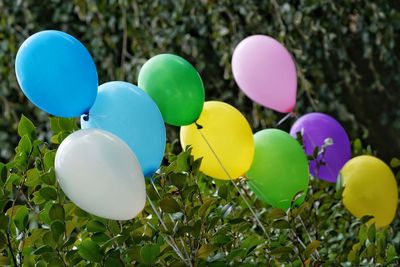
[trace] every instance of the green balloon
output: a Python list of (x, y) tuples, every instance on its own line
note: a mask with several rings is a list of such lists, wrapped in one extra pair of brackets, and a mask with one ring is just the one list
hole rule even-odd
[(253, 191), (260, 199), (274, 207), (286, 210), (290, 207), (292, 200), (296, 195), (300, 191), (304, 192), (303, 196), (297, 199), (295, 204), (299, 205), (303, 202), (308, 188), (309, 178), (309, 171), (307, 158), (300, 144), (291, 136), (287, 133), (283, 131), (275, 129), (267, 129), (258, 132), (254, 135), (255, 145), (255, 150), (254, 159), (251, 168), (247, 173), (248, 183)]
[(200, 115), (203, 108), (204, 100), (204, 87), (200, 76), (194, 67), (186, 60), (178, 56), (170, 54), (161, 54), (151, 58), (144, 64), (139, 73), (138, 80), (138, 86), (148, 93), (151, 96), (158, 106), (166, 123), (177, 126), (189, 125), (195, 121)]

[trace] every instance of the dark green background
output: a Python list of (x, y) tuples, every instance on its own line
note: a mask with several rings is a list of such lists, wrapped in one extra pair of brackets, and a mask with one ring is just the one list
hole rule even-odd
[[(30, 35), (40, 30), (51, 29), (63, 30), (79, 38), (91, 52), (97, 64), (100, 83), (112, 80), (123, 80), (136, 83), (138, 70), (148, 58), (159, 53), (175, 53), (188, 59), (199, 71), (205, 84), (207, 100), (218, 99), (233, 104), (246, 114), (254, 130), (273, 126), (283, 115), (255, 105), (239, 91), (233, 80), (230, 63), (232, 51), (237, 43), (246, 36), (254, 34), (267, 34), (280, 40), (293, 54), (298, 66), (299, 84), (296, 111), (299, 115), (316, 110), (330, 114), (342, 121), (352, 140), (359, 137), (378, 151), (378, 156), (387, 160), (397, 155), (400, 147), (400, 110), (397, 105), (400, 94), (400, 65), (399, 60), (400, 1), (280, 1), (276, 0), (268, 1), (245, 0), (241, 1), (135, 1), (117, 0), (90, 1), (76, 0), (28, 1), (0, 0), (0, 159), (6, 159), (12, 156), (12, 149), (17, 141), (16, 126), (21, 114), (25, 114), (38, 125), (42, 125), (42, 138), (48, 137), (48, 116), (32, 106), (19, 90), (14, 73), (14, 60), (19, 45)], [(169, 141), (176, 138), (177, 128), (169, 128)], [(288, 129), (293, 121), (287, 121), (279, 128)]]

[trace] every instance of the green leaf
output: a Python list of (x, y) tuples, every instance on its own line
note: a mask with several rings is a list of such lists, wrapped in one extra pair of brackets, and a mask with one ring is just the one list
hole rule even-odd
[(181, 210), (179, 205), (176, 201), (176, 200), (170, 197), (169, 197), (162, 199), (160, 202), (160, 206), (163, 211), (169, 213), (175, 213), (180, 211)]
[(34, 168), (29, 170), (28, 170), (26, 174), (27, 178), (26, 177), (25, 185), (29, 187), (34, 187), (40, 184), (40, 173), (38, 169)]
[(140, 255), (143, 261), (146, 265), (154, 265), (154, 264), (157, 260), (158, 256), (160, 253), (160, 248), (158, 244), (147, 244), (143, 246), (140, 251)]
[(272, 249), (270, 253), (273, 255), (278, 255), (289, 254), (293, 253), (293, 248), (285, 246), (281, 246), (283, 247), (279, 247)]
[(361, 220), (362, 223), (367, 223), (368, 222), (373, 218), (375, 217), (368, 215), (366, 215), (362, 217)]
[(57, 200), (57, 194), (56, 190), (52, 187), (42, 187), (39, 191), (40, 195), (45, 199), (48, 200)]
[(9, 216), (8, 216), (4, 214), (0, 213), (0, 229), (7, 229), (9, 222)]
[(57, 242), (58, 242), (59, 238), (64, 234), (65, 230), (65, 224), (62, 222), (58, 220), (51, 222), (51, 231), (53, 235), (54, 240)]
[(247, 253), (245, 249), (239, 248), (235, 248), (237, 249), (233, 249), (226, 257), (227, 261), (231, 261), (235, 259), (241, 260), (241, 259), (245, 257)]
[(203, 244), (199, 249), (197, 253), (196, 258), (201, 259), (202, 259), (206, 260), (210, 254), (211, 255), (214, 252), (216, 248), (211, 244)]
[(180, 173), (173, 173), (169, 176), (172, 183), (174, 185), (179, 189), (181, 190), (184, 186), (186, 182), (187, 178), (188, 179), (187, 175)]
[(286, 216), (286, 212), (284, 210), (276, 208), (273, 209), (268, 213), (267, 218), (271, 220), (279, 219), (284, 217)]
[(366, 250), (367, 256), (371, 258), (376, 256), (376, 248), (375, 244), (369, 244)]
[(261, 239), (256, 236), (249, 235), (251, 236), (246, 237), (241, 243), (240, 247), (244, 249), (246, 249), (245, 250), (247, 254), (257, 246), (263, 242)]
[(362, 142), (358, 137), (355, 141), (354, 139), (353, 148), (353, 150), (357, 153), (361, 153), (362, 149)]
[(308, 244), (304, 252), (304, 254), (305, 254), (307, 258), (320, 246), (321, 241), (317, 240), (312, 241), (310, 244)]
[(65, 212), (63, 206), (61, 204), (55, 203), (56, 204), (52, 205), (49, 211), (49, 218), (52, 220), (57, 220), (64, 221), (65, 219)]
[(33, 196), (32, 200), (36, 205), (44, 204), (42, 203), (46, 202), (46, 198), (45, 200), (40, 194), (38, 190), (37, 192), (34, 192), (33, 194), (34, 198)]
[[(72, 235), (64, 242), (63, 246), (64, 248), (68, 247), (72, 245), (76, 242), (77, 238), (73, 235)], [(97, 244), (99, 242), (97, 242), (94, 240)], [(93, 241), (93, 237), (92, 235), (92, 239)], [(68, 231), (67, 234), (68, 236)]]
[(361, 225), (359, 231), (358, 236), (360, 243), (364, 243), (368, 238), (368, 230), (366, 226), (365, 225)]
[(10, 258), (2, 255), (0, 255), (0, 266), (9, 266), (11, 265)]
[(89, 238), (88, 238), (86, 239), (85, 239), (77, 246), (79, 255), (83, 258), (89, 261), (94, 262), (101, 262), (102, 258), (102, 255), (100, 250), (100, 246)]
[(288, 221), (281, 219), (283, 220), (277, 220), (272, 223), (272, 227), (274, 228), (281, 229), (290, 229), (291, 227), (290, 223)]
[(200, 158), (196, 159), (193, 163), (191, 168), (192, 168), (193, 175), (198, 176), (200, 171), (199, 170), (201, 165), (202, 159), (203, 158)]
[(50, 246), (46, 245), (42, 245), (32, 252), (32, 254), (37, 255), (41, 255), (39, 254), (46, 253), (54, 251), (53, 250)]
[(0, 231), (0, 251), (2, 251), (7, 245), (7, 238), (5, 233), (1, 230)]
[(14, 173), (12, 173), (12, 175), (11, 173), (7, 179), (5, 184), (8, 185), (12, 185), (10, 184), (17, 185), (18, 185), (22, 179), (22, 177), (21, 176)]
[(54, 168), (55, 154), (57, 153), (53, 150), (54, 151), (50, 151), (46, 152), (43, 159), (46, 170), (49, 170), (50, 168)]
[(177, 165), (176, 168), (176, 172), (185, 172), (189, 171), (189, 165), (188, 161), (190, 154), (188, 151), (183, 151), (185, 152), (181, 152), (177, 157), (176, 162)]
[(218, 192), (218, 196), (222, 198), (222, 199), (226, 199), (228, 198), (229, 190), (229, 185), (228, 183), (224, 183), (219, 187)]
[(22, 116), (18, 125), (18, 133), (20, 137), (23, 137), (25, 135), (29, 135), (27, 136), (33, 137), (35, 132), (35, 128), (33, 124), (28, 118), (23, 115)]
[(397, 158), (392, 158), (391, 162), (390, 160), (390, 165), (392, 168), (396, 168), (400, 166), (400, 160)]
[[(47, 267), (48, 265), (48, 263), (44, 260), (42, 259), (38, 261), (35, 265), (35, 267)], [(47, 252), (50, 254), (52, 251)], [(47, 255), (46, 253), (45, 255)]]
[(375, 241), (376, 234), (376, 230), (375, 223), (373, 223), (373, 224), (369, 226), (368, 231), (368, 240), (372, 243), (376, 242)]
[(215, 202), (215, 200), (210, 198), (207, 198), (203, 200), (203, 204), (201, 206), (199, 210), (199, 215), (202, 217), (204, 217), (208, 215), (208, 214), (207, 210), (208, 211), (211, 205), (212, 206)]
[(114, 235), (115, 235), (119, 234), (121, 230), (119, 224), (118, 225), (117, 221), (113, 220), (110, 220), (108, 224), (109, 228)]
[[(43, 208), (39, 215), (39, 218), (46, 224), (50, 225), (52, 220), (51, 219), (49, 215), (49, 212), (53, 204), (54, 204), (53, 201), (49, 201), (47, 202), (44, 200), (45, 203)], [(40, 192), (36, 192), (34, 194), (38, 193)]]
[(15, 211), (14, 209), (14, 222), (17, 228), (21, 231), (23, 231), (27, 225), (28, 224), (29, 212), (28, 208), (25, 206), (19, 206), (19, 208)]
[(5, 182), (5, 181), (7, 178), (7, 169), (6, 165), (0, 162), (0, 177), (1, 181)]
[(158, 201), (159, 197), (156, 190), (151, 185), (147, 185), (146, 187), (146, 191), (147, 195), (150, 199), (154, 201)]
[(59, 118), (57, 117), (50, 117), (50, 127), (53, 133), (56, 134), (57, 134), (62, 131), (62, 130), (59, 124)]
[(54, 185), (55, 183), (56, 178), (55, 176), (55, 172), (53, 167), (50, 167), (44, 174), (40, 176), (41, 181), (48, 185)]
[(231, 237), (225, 234), (215, 234), (217, 235), (213, 236), (212, 243), (216, 245), (222, 245), (227, 244), (230, 240), (231, 242)]
[(92, 240), (97, 243), (100, 244), (104, 243), (110, 240), (109, 236), (107, 236), (107, 235), (103, 233), (97, 232), (92, 235)]
[(388, 248), (386, 252), (386, 256), (389, 262), (390, 261), (391, 261), (397, 257), (397, 253), (395, 248), (393, 244), (389, 244)]
[(23, 152), (27, 154), (29, 154), (31, 152), (32, 148), (32, 144), (30, 139), (28, 135), (24, 135), (20, 140), (18, 146), (18, 150), (19, 152)]
[(117, 250), (111, 250), (113, 251), (108, 251), (108, 254), (104, 264), (105, 267), (122, 267), (124, 266), (121, 261), (120, 256), (121, 256), (119, 251)]
[(102, 223), (98, 221), (94, 220), (92, 220), (88, 222), (87, 227), (88, 232), (106, 232), (106, 226)]
[(76, 124), (75, 122), (75, 118), (59, 118), (58, 123), (60, 128), (65, 132), (73, 132)]

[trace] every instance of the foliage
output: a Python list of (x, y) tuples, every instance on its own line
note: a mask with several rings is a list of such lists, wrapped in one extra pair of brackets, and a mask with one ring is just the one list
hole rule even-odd
[[(63, 139), (78, 128), (72, 119), (49, 118), (53, 134), (50, 144), (37, 139), (37, 130), (31, 121), (23, 116), (18, 126), (19, 141), (14, 159), (5, 164), (0, 164), (0, 206), (2, 210), (0, 217), (0, 265), (31, 266), (233, 266), (278, 266), (289, 264), (293, 266), (397, 266), (400, 262), (400, 234), (394, 230), (399, 228), (399, 216), (391, 226), (384, 229), (376, 229), (374, 225), (365, 224), (368, 218), (357, 220), (344, 209), (341, 200), (341, 190), (323, 181), (312, 180), (305, 202), (297, 207), (293, 206), (287, 213), (279, 209), (274, 209), (260, 202), (249, 190), (244, 180), (234, 181), (216, 181), (199, 172), (201, 159), (194, 160), (190, 153), (190, 148), (178, 154), (173, 153), (175, 144), (168, 144), (165, 163), (157, 174), (147, 180), (148, 201), (143, 212), (135, 219), (128, 221), (116, 221), (103, 219), (84, 212), (67, 199), (56, 181), (54, 166), (54, 160), (57, 147)], [(356, 141), (354, 148), (361, 153), (368, 152)], [(258, 225), (251, 210), (256, 213), (263, 226)], [(399, 168), (399, 159), (393, 159), (392, 166)], [(251, 211), (238, 190), (250, 204)]]
[[(0, 117), (0, 158), (11, 159), (13, 146), (18, 141), (14, 134), (21, 113), (28, 114), (39, 125), (46, 125), (47, 117), (29, 104), (18, 88), (14, 72), (14, 60), (19, 45), (31, 34), (44, 29), (60, 29), (76, 36), (86, 45), (96, 61), (101, 83), (112, 80), (125, 80), (136, 84), (138, 70), (149, 57), (159, 53), (171, 52), (183, 56), (195, 65), (203, 78), (209, 100), (214, 99), (222, 100), (234, 105), (246, 114), (255, 130), (274, 125), (280, 116), (253, 104), (240, 93), (232, 78), (230, 60), (233, 49), (238, 42), (246, 36), (258, 33), (274, 36), (284, 43), (293, 54), (297, 62), (299, 82), (297, 113), (302, 114), (315, 110), (330, 113), (344, 123), (351, 136), (360, 136), (379, 149), (380, 156), (388, 160), (400, 150), (400, 114), (397, 107), (397, 100), (400, 95), (399, 57), (400, 31), (400, 2), (383, 0), (371, 1), (348, 0), (334, 1), (321, 0), (317, 1), (306, 0), (296, 1), (272, 0), (211, 1), (159, 0), (152, 1), (110, 0), (71, 0), (33, 1), (0, 0)], [(48, 127), (40, 127), (39, 136), (44, 139), (47, 135)], [(169, 129), (170, 142), (176, 138), (176, 129)]]

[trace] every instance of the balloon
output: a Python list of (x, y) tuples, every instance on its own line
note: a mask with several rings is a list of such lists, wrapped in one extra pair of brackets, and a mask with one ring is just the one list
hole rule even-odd
[(232, 58), (232, 69), (235, 80), (242, 91), (251, 99), (261, 105), (277, 111), (287, 113), (292, 111), (296, 103), (297, 81), (296, 67), (292, 57), (285, 47), (276, 40), (268, 36), (262, 35), (254, 35), (246, 38), (239, 43), (235, 49)]
[[(351, 157), (351, 147), (349, 139), (343, 127), (333, 118), (325, 114), (319, 113), (310, 113), (301, 117), (295, 122), (290, 131), (290, 134), (295, 138), (298, 132), (302, 133), (303, 139), (303, 144), (307, 155), (312, 155), (315, 147), (321, 148), (323, 146), (326, 139), (330, 138), (333, 143), (325, 148), (323, 154), (318, 155), (317, 160), (311, 160), (309, 163), (310, 172), (316, 177), (327, 181), (335, 183), (337, 179), (340, 170), (343, 166)], [(321, 166), (317, 166), (317, 162), (321, 161), (325, 163)]]
[[(204, 103), (204, 108), (197, 122), (201, 129), (194, 124), (187, 126), (181, 127), (180, 136), (182, 147), (184, 148), (190, 144), (192, 147), (192, 155), (196, 158), (203, 158), (201, 163), (200, 170), (209, 176), (222, 180), (235, 179), (241, 176), (249, 169), (253, 159), (254, 149), (254, 142), (251, 129), (245, 117), (236, 109), (230, 105), (219, 101), (209, 101)], [(208, 146), (207, 141), (212, 149)]]
[[(274, 207), (287, 210), (291, 205), (293, 198), (300, 192), (306, 193), (308, 188), (309, 178), (308, 165), (307, 158), (299, 143), (288, 134), (283, 131), (275, 129), (268, 129), (257, 132), (254, 136), (255, 144), (255, 153), (253, 162), (250, 169), (247, 173), (248, 183), (253, 192), (262, 200)], [(296, 200), (295, 204), (300, 205), (304, 200), (305, 196), (304, 194)]]
[(39, 108), (53, 115), (61, 117), (77, 117), (87, 112), (94, 102), (97, 94), (98, 79), (96, 67), (91, 56), (86, 48), (76, 39), (72, 36), (63, 32), (52, 30), (45, 30), (37, 33), (31, 36), (22, 44), (17, 53), (15, 66), (17, 79), (22, 90), (29, 100)]
[(194, 67), (184, 59), (178, 56), (170, 54), (160, 54), (150, 59), (144, 64), (139, 73), (138, 80), (138, 86), (149, 94), (157, 104), (161, 112), (166, 123), (177, 126), (188, 125), (192, 123), (199, 117), (203, 107), (205, 97), (203, 84), (200, 76)]
[(77, 131), (68, 136), (61, 144), (57, 151), (55, 159), (55, 169), (57, 179), (63, 191), (77, 206), (86, 211), (100, 217), (116, 220), (126, 220), (131, 219), (141, 212), (144, 207), (146, 199), (145, 183), (141, 168), (135, 156), (126, 144), (116, 136), (108, 132), (97, 129), (86, 129)]
[(366, 215), (375, 216), (368, 223), (375, 223), (377, 227), (383, 227), (389, 225), (393, 220), (395, 216), (398, 202), (398, 189), (395, 177), (390, 168), (382, 161), (376, 157), (363, 155), (356, 157), (346, 163), (340, 173), (344, 190), (342, 194), (344, 206), (356, 217), (361, 218)]
[(145, 176), (153, 174), (160, 166), (164, 153), (166, 136), (165, 135), (165, 126), (160, 112), (157, 106), (154, 102), (145, 92), (134, 85), (126, 82), (116, 81), (112, 81), (101, 85), (95, 102), (89, 113), (89, 116), (83, 115), (81, 118), (81, 125), (82, 129), (91, 128), (99, 128), (110, 132), (116, 135), (128, 144), (137, 157), (139, 161)]

